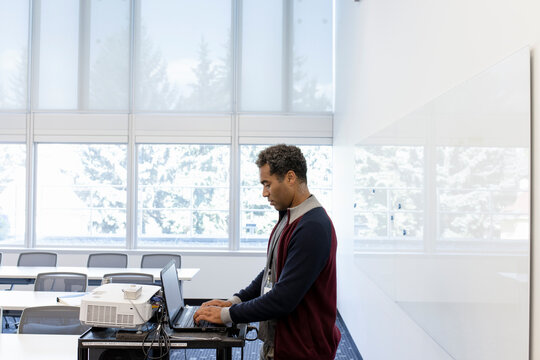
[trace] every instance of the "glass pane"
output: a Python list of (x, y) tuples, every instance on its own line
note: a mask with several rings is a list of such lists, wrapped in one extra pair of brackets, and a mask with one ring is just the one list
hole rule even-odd
[(397, 212), (390, 216), (391, 222), (391, 237), (396, 238), (407, 239), (422, 240), (423, 236), (423, 212)]
[(528, 148), (514, 148), (506, 147), (502, 148), (478, 147), (437, 147), (437, 187), (451, 189), (460, 188), (472, 188), (479, 189), (492, 188), (508, 190), (529, 190), (529, 161)]
[(79, 43), (79, 2), (70, 0), (41, 0), (40, 5), (40, 25), (39, 32), (40, 40), (38, 52), (39, 80), (38, 78), (39, 92), (37, 103), (38, 109), (76, 109), (78, 105), (78, 65)]
[(502, 216), (493, 216), (493, 228), (492, 235), (493, 239), (498, 240), (518, 240), (525, 241), (529, 236), (530, 227), (528, 215), (506, 215)]
[(29, 18), (29, 1), (22, 1), (0, 0), (0, 109), (26, 109), (27, 95), (28, 38)]
[(99, 1), (93, 0), (90, 4), (89, 55), (90, 65), (88, 69), (82, 69), (83, 72), (89, 71), (88, 90), (89, 99), (87, 107), (91, 109), (118, 110), (127, 110), (128, 106), (130, 39), (130, 2), (125, 0), (115, 0)]
[(521, 191), (493, 191), (491, 199), (492, 199), (492, 204), (494, 211), (502, 213), (516, 213), (527, 214), (529, 210), (529, 193)]
[(422, 188), (424, 179), (424, 159), (423, 148), (419, 146), (357, 146), (355, 149), (355, 184), (359, 187), (390, 188)]
[(24, 243), (25, 231), (26, 186), (26, 146), (23, 144), (0, 144), (0, 245), (13, 244), (21, 245)]
[(267, 210), (242, 210), (241, 215), (241, 230), (240, 234), (241, 242), (241, 246), (243, 249), (250, 248), (266, 248), (270, 234), (277, 220), (277, 215), (274, 209)]
[(424, 192), (420, 190), (408, 189), (391, 190), (390, 192), (391, 198), (390, 209), (393, 209), (394, 211), (407, 210), (423, 210), (424, 206)]
[(387, 238), (388, 236), (387, 213), (375, 212), (364, 213), (360, 212), (355, 212), (354, 219), (354, 233), (356, 238), (361, 239), (368, 239)]
[(293, 68), (292, 111), (307, 112), (332, 111), (333, 84), (332, 73), (333, 36), (332, 11), (333, 2), (326, 0), (312, 0), (308, 1), (294, 0), (292, 32), (293, 30)]
[(441, 211), (475, 212), (485, 212), (489, 211), (490, 205), (490, 192), (479, 189), (480, 190), (442, 190), (438, 190), (438, 204)]
[(491, 217), (487, 214), (465, 214), (443, 213), (439, 213), (439, 239), (444, 240), (458, 240), (462, 239), (473, 240), (477, 240), (488, 239), (490, 235), (492, 223), (491, 222)]
[(424, 220), (423, 213), (425, 205), (423, 184), (424, 180), (424, 150), (422, 146), (398, 146), (358, 145), (355, 149), (355, 222), (354, 226), (356, 239), (355, 246), (363, 249), (376, 248), (382, 250), (409, 249), (418, 248), (422, 243), (424, 231)]
[(241, 109), (245, 111), (282, 111), (282, 100), (283, 78), (282, 68), (283, 64), (283, 1), (249, 0), (244, 0), (242, 4), (242, 35), (241, 88)]
[(37, 144), (37, 170), (36, 177), (37, 189), (36, 212), (36, 245), (87, 246), (97, 245), (121, 247), (125, 246), (126, 226), (126, 183), (127, 173), (126, 169), (127, 149), (126, 145), (70, 144)]
[[(241, 153), (240, 183), (241, 181), (240, 198), (240, 248), (266, 248), (270, 233), (278, 218), (278, 214), (273, 207), (268, 206), (268, 202), (262, 195), (262, 186), (259, 179), (259, 170), (255, 162), (260, 151), (264, 149), (269, 145), (242, 145), (240, 149)], [(332, 146), (310, 145), (308, 146), (299, 146), (306, 159), (308, 185), (310, 192), (316, 196), (329, 214), (331, 214), (332, 163)]]
[(229, 230), (229, 181), (230, 145), (196, 145), (140, 144), (138, 148), (138, 246), (145, 246), (224, 247), (228, 246)]
[(526, 240), (529, 235), (527, 224), (529, 208), (529, 161), (528, 148), (497, 147), (455, 147), (445, 146), (437, 148), (437, 180), (439, 204), (439, 240), (514, 240)]
[(355, 191), (355, 197), (354, 208), (360, 210), (386, 210), (388, 206), (387, 202), (388, 194), (387, 196), (388, 191), (383, 189), (363, 189), (357, 188)]
[(140, 23), (135, 24), (138, 31), (136, 42), (135, 67), (135, 107), (140, 110), (181, 111), (229, 111), (231, 106), (232, 66), (231, 15), (231, 2), (222, 0), (202, 0), (198, 1), (180, 0), (140, 0)]

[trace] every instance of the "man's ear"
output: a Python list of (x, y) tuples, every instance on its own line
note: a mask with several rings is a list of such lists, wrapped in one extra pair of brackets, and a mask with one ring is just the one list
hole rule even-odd
[(294, 171), (290, 170), (289, 170), (285, 176), (286, 178), (288, 183), (294, 183), (296, 180), (296, 175)]

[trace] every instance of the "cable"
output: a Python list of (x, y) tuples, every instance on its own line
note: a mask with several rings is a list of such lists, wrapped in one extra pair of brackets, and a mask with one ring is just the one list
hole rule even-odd
[[(148, 332), (144, 338), (142, 342), (142, 351), (144, 355), (146, 360), (156, 360), (161, 359), (165, 357), (169, 354), (171, 348), (170, 339), (164, 327), (166, 316), (162, 303), (158, 309), (157, 325), (155, 329)], [(158, 356), (151, 356), (150, 353), (156, 344), (157, 340), (157, 346), (155, 347), (159, 349), (160, 355)], [(145, 344), (151, 334), (153, 335), (147, 351)]]
[[(254, 326), (247, 326), (245, 341), (254, 341), (258, 340), (258, 328)], [(253, 338), (247, 338), (247, 334), (254, 329), (256, 332), (256, 336)]]

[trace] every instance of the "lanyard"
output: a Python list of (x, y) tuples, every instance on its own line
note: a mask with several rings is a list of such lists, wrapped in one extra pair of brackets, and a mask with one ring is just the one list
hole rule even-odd
[(274, 240), (270, 247), (269, 252), (270, 250), (269, 256), (268, 269), (267, 282), (271, 284), (271, 276), (273, 263), (273, 259), (275, 251), (275, 249), (280, 239), (288, 221), (288, 215), (287, 215), (282, 218), (282, 219), (278, 225), (278, 232), (273, 233), (275, 234)]

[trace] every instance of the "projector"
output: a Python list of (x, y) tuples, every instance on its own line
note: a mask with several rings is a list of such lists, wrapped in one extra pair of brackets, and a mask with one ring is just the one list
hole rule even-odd
[(100, 286), (81, 298), (80, 317), (80, 321), (85, 324), (95, 327), (120, 328), (138, 328), (145, 324), (151, 317), (154, 311), (150, 299), (162, 288), (158, 286), (148, 285), (138, 285), (115, 283), (108, 283)]

